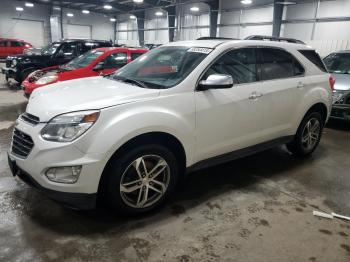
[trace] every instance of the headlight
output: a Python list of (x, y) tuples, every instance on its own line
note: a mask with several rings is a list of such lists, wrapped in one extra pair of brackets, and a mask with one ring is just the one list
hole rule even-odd
[(57, 116), (50, 120), (42, 130), (41, 133), (42, 138), (45, 140), (57, 142), (70, 142), (76, 139), (86, 132), (97, 120), (99, 116), (100, 112), (96, 110), (92, 110), (90, 111), (83, 111), (65, 114)]
[(40, 85), (44, 85), (50, 83), (51, 83), (57, 80), (58, 77), (55, 75), (53, 76), (49, 76), (41, 78), (40, 79), (36, 81), (36, 84)]
[(11, 67), (15, 67), (17, 65), (18, 61), (15, 59), (14, 58), (11, 62)]

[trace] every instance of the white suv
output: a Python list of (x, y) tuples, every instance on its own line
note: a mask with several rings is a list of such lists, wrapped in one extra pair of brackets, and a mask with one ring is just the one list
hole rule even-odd
[(324, 66), (316, 52), (305, 45), (262, 41), (197, 40), (167, 44), (149, 52), (110, 76), (86, 78), (63, 82), (37, 89), (31, 97), (25, 113), (19, 117), (14, 130), (11, 150), (9, 154), (9, 163), (14, 174), (45, 193), (50, 197), (70, 206), (86, 209), (95, 207), (97, 199), (122, 212), (129, 213), (145, 212), (160, 205), (174, 189), (178, 181), (189, 171), (217, 164), (283, 144), (294, 154), (304, 156), (312, 153), (319, 143), (324, 125), (328, 119), (332, 103), (332, 80), (324, 70)]

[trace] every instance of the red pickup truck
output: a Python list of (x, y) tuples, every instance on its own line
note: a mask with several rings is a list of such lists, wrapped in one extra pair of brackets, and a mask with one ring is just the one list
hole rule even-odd
[(0, 58), (5, 58), (8, 56), (12, 55), (23, 54), (24, 50), (33, 47), (31, 44), (22, 40), (14, 39), (0, 38)]
[(80, 56), (72, 60), (68, 63), (60, 66), (49, 67), (35, 71), (28, 76), (22, 83), (22, 87), (26, 97), (30, 96), (34, 89), (61, 81), (65, 81), (80, 78), (90, 77), (109, 74), (112, 73), (120, 68), (148, 51), (144, 49), (124, 48), (117, 47), (119, 48), (104, 47), (91, 50)]

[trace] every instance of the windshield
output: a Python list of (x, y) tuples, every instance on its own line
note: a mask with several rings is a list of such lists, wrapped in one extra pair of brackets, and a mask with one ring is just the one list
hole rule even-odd
[(59, 43), (54, 43), (52, 44), (51, 44), (45, 47), (41, 50), (41, 54), (44, 55), (50, 55), (54, 54), (57, 49), (61, 44)]
[(330, 73), (346, 74), (350, 74), (350, 53), (333, 53), (335, 54), (331, 54), (324, 59), (324, 62), (327, 68)]
[(114, 74), (109, 77), (113, 79), (133, 83), (146, 88), (154, 88), (158, 89), (163, 88), (169, 88), (176, 85), (186, 78), (201, 61), (210, 53), (212, 49), (205, 48), (177, 47), (160, 47), (162, 48), (155, 49), (141, 56), (134, 61), (124, 67)]
[(105, 52), (94, 50), (90, 50), (84, 54), (72, 60), (68, 63), (67, 62), (66, 67), (78, 69), (76, 68), (82, 68), (87, 66), (92, 62), (98, 57), (104, 53)]

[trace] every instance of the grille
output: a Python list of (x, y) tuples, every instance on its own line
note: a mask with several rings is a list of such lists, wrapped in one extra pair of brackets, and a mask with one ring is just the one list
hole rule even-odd
[(10, 59), (6, 59), (6, 67), (9, 68), (11, 67), (11, 64), (12, 60)]
[(21, 119), (26, 122), (31, 124), (32, 125), (37, 125), (40, 121), (40, 119), (38, 117), (28, 113), (24, 113), (21, 115)]
[(28, 156), (32, 149), (34, 145), (34, 143), (31, 137), (15, 128), (13, 132), (12, 143), (12, 153), (20, 157), (25, 158)]

